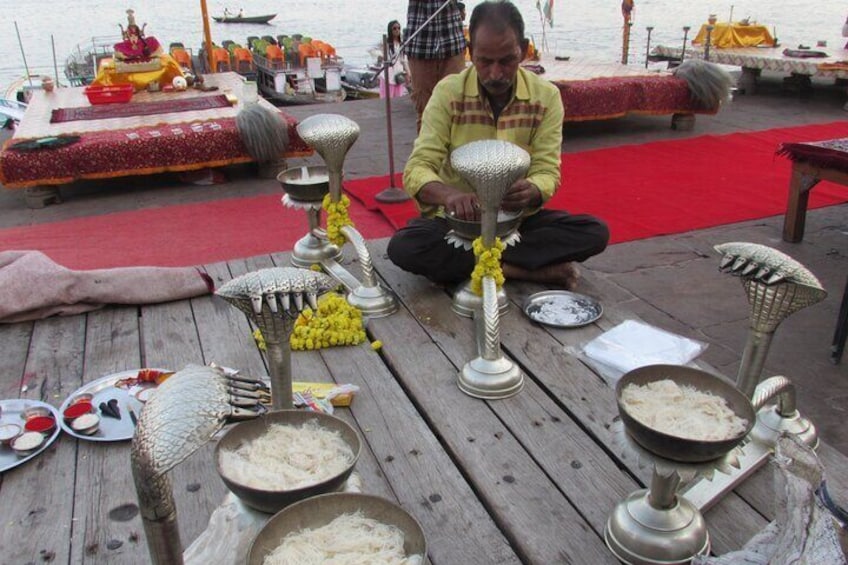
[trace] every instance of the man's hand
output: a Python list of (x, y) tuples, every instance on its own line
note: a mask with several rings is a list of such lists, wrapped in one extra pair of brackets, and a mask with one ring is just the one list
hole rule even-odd
[(470, 221), (479, 221), (481, 216), (481, 209), (476, 194), (459, 192), (461, 191), (457, 191), (447, 197), (444, 204), (445, 213), (463, 220)]
[(502, 201), (501, 208), (507, 211), (519, 212), (529, 208), (534, 208), (542, 205), (542, 198), (541, 193), (535, 185), (525, 179), (518, 179), (507, 191)]
[(479, 220), (481, 212), (479, 203), (476, 194), (463, 192), (455, 188), (439, 182), (433, 182), (425, 184), (419, 193), (419, 199), (426, 204), (442, 205), (445, 214), (467, 221)]

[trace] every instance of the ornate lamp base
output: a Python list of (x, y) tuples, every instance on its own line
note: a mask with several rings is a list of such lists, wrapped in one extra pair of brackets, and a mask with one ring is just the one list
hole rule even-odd
[(315, 264), (319, 264), (327, 259), (332, 260), (338, 259), (341, 255), (341, 249), (335, 245), (326, 240), (321, 239), (310, 233), (309, 233), (295, 243), (290, 260), (295, 267), (308, 268)]
[(674, 505), (669, 508), (655, 508), (649, 503), (649, 490), (643, 489), (633, 493), (617, 505), (607, 523), (604, 534), (606, 545), (621, 562), (636, 565), (648, 565), (661, 564), (665, 565), (689, 563), (695, 556), (707, 554), (710, 549), (709, 533), (700, 511), (684, 498), (678, 496)]
[[(471, 289), (470, 279), (456, 289), (453, 296), (452, 305), (452, 310), (459, 315), (465, 317), (473, 318), (475, 311), (481, 308), (483, 297), (474, 293)], [(507, 295), (504, 288), (497, 289), (497, 295), (499, 316), (504, 316), (509, 310), (509, 303)]]
[(524, 383), (524, 375), (512, 361), (503, 357), (493, 360), (488, 360), (478, 357), (465, 364), (458, 377), (458, 386), (465, 393), (473, 397), (485, 399), (503, 399), (514, 395), (522, 390)]

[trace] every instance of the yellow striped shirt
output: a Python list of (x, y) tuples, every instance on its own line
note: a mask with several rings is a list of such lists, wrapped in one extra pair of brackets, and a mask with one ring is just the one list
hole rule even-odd
[[(531, 157), (531, 164), (526, 178), (540, 189), (543, 202), (551, 198), (559, 186), (563, 120), (564, 112), (559, 91), (556, 86), (532, 73), (519, 68), (513, 98), (501, 112), (496, 123), (489, 103), (479, 90), (477, 73), (473, 66), (460, 73), (448, 76), (437, 84), (422, 116), (422, 126), (404, 170), (404, 188), (414, 198), (426, 183), (437, 181), (467, 192), (474, 191), (450, 166), (450, 151), (473, 141), (492, 139), (509, 141), (528, 151)], [(441, 212), (434, 206), (422, 203), (416, 199), (420, 210), (426, 217)]]

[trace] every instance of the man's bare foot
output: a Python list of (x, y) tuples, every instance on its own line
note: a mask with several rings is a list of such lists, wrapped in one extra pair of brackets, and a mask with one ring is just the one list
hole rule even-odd
[(562, 288), (569, 290), (576, 290), (580, 276), (580, 271), (574, 262), (564, 262), (548, 265), (536, 270), (527, 270), (508, 263), (503, 263), (503, 271), (506, 279), (514, 279), (542, 283), (553, 287)]

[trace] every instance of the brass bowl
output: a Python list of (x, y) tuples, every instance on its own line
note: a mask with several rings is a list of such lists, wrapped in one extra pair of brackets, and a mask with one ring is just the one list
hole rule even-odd
[(277, 179), (286, 193), (294, 200), (310, 202), (320, 202), (329, 191), (329, 176), (327, 166), (309, 166), (307, 167), (297, 167), (284, 170), (277, 175)]
[(330, 493), (303, 500), (286, 508), (275, 515), (264, 525), (252, 543), (248, 554), (247, 565), (262, 565), (264, 559), (276, 549), (288, 534), (309, 528), (314, 529), (324, 526), (342, 514), (361, 511), (363, 516), (400, 529), (404, 535), (404, 550), (407, 556), (419, 554), (423, 557), (423, 562), (427, 563), (427, 548), (423, 530), (415, 518), (398, 505), (386, 499), (372, 495), (360, 493)]
[[(340, 489), (352, 473), (361, 452), (361, 442), (358, 434), (350, 425), (336, 417), (327, 414), (298, 410), (281, 410), (268, 413), (255, 419), (239, 423), (232, 427), (217, 444), (215, 450), (216, 469), (228, 488), (247, 505), (260, 511), (273, 514), (290, 504), (306, 498)], [(272, 424), (299, 426), (316, 419), (322, 428), (339, 433), (344, 441), (349, 445), (354, 455), (352, 462), (339, 474), (314, 484), (290, 490), (272, 490), (260, 489), (242, 484), (229, 476), (221, 464), (221, 450), (235, 450), (243, 443), (250, 441), (264, 434)]]
[[(710, 461), (723, 456), (739, 444), (750, 431), (756, 422), (756, 415), (750, 400), (732, 384), (715, 375), (699, 369), (676, 365), (664, 365), (658, 364), (641, 367), (628, 372), (621, 377), (616, 387), (616, 397), (619, 413), (627, 432), (637, 443), (650, 452), (670, 460), (687, 463), (696, 463)], [(687, 385), (700, 391), (714, 394), (725, 399), (730, 409), (739, 417), (747, 420), (748, 424), (745, 431), (733, 438), (711, 441), (690, 439), (667, 434), (649, 427), (630, 415), (621, 399), (623, 388), (630, 384), (643, 385), (668, 378), (681, 386)]]
[[(478, 238), (481, 234), (481, 223), (478, 221), (473, 221), (463, 220), (449, 215), (445, 217), (450, 228), (460, 237), (471, 240)], [(510, 234), (517, 229), (523, 218), (520, 213), (499, 211), (496, 228), (496, 236), (503, 238)]]

